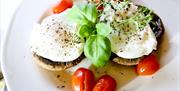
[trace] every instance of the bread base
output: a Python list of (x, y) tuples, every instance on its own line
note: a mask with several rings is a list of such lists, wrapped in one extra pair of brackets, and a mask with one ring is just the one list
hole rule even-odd
[(84, 55), (82, 55), (78, 58), (75, 60), (68, 62), (54, 62), (50, 60), (37, 55), (38, 54), (33, 53), (33, 58), (38, 65), (43, 68), (48, 70), (55, 71), (59, 71), (67, 69), (76, 65), (82, 61), (83, 58), (84, 60)]

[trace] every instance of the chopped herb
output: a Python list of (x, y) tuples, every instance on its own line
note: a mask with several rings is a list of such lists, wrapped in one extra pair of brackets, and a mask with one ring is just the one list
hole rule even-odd
[[(101, 2), (105, 4), (104, 9), (101, 14), (102, 14), (101, 17), (102, 18), (101, 21), (105, 22), (110, 23), (112, 28), (116, 30), (122, 30), (127, 32), (132, 31), (143, 30), (147, 25), (148, 24), (150, 23), (153, 17), (152, 10), (151, 10), (146, 7), (142, 6), (136, 6), (131, 3), (132, 2), (128, 0), (120, 1), (121, 2), (111, 0), (106, 2)], [(112, 19), (109, 18), (109, 16), (112, 16)], [(131, 10), (134, 8), (136, 10)], [(130, 16), (129, 13), (132, 13)], [(108, 7), (110, 6), (111, 8)], [(135, 8), (137, 7), (137, 9)]]

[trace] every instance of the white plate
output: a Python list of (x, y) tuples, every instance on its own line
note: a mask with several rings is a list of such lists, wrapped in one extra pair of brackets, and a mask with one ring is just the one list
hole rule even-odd
[[(34, 23), (38, 21), (45, 11), (56, 3), (56, 1), (50, 0), (24, 0), (14, 16), (8, 32), (7, 33), (5, 42), (3, 47), (2, 54), (2, 69), (8, 89), (11, 91), (57, 91), (62, 90), (62, 91), (66, 90), (67, 91), (70, 86), (69, 82), (71, 78), (70, 70), (63, 72), (50, 72), (42, 69), (37, 66), (34, 62), (31, 57), (31, 52), (30, 54), (28, 43), (31, 31)], [(105, 70), (110, 69), (107, 73), (114, 77), (118, 84), (117, 91), (179, 91), (179, 76), (180, 78), (179, 71), (179, 59), (180, 51), (178, 51), (180, 46), (179, 41), (180, 30), (179, 25), (180, 25), (179, 18), (179, 0), (144, 0), (144, 4), (152, 9), (161, 17), (163, 22), (166, 29), (163, 42), (161, 46), (161, 51), (162, 53), (160, 59), (161, 69), (152, 76), (146, 77), (141, 77), (136, 75), (134, 71), (134, 67), (127, 67), (114, 64), (110, 63), (114, 66), (109, 66), (102, 69), (98, 69), (99, 72), (95, 71), (97, 72), (96, 77), (101, 76), (97, 73), (104, 73), (105, 72), (101, 70)], [(83, 62), (79, 65), (88, 67), (93, 70), (95, 70), (94, 66), (89, 65), (89, 61), (87, 62)], [(59, 78), (55, 77), (60, 74)], [(77, 68), (76, 66), (73, 70)], [(65, 86), (64, 88), (61, 86)]]

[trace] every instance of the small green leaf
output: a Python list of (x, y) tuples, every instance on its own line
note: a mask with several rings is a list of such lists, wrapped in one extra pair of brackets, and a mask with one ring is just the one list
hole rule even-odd
[(97, 11), (95, 5), (91, 4), (75, 4), (70, 10), (68, 13), (68, 16), (69, 20), (73, 21), (82, 25), (86, 24), (90, 22), (95, 23), (97, 19)]
[(82, 10), (87, 18), (89, 20), (94, 23), (96, 22), (97, 17), (97, 13), (96, 6), (92, 4), (87, 4), (89, 5), (85, 5), (87, 6)]
[(100, 23), (96, 24), (97, 34), (99, 35), (106, 36), (112, 31), (112, 27), (111, 29), (110, 25), (103, 23)]
[(84, 48), (84, 52), (86, 57), (89, 58), (96, 67), (102, 67), (106, 65), (109, 60), (111, 53), (111, 47), (110, 40), (106, 37), (99, 35), (91, 35), (86, 42)]
[(84, 15), (81, 10), (80, 10), (78, 6), (75, 5), (69, 10), (67, 15), (69, 20), (77, 23), (81, 25), (87, 24), (89, 22), (87, 18), (86, 19), (86, 15), (85, 17)]
[(79, 33), (80, 37), (84, 38), (84, 37), (88, 38), (93, 32), (94, 28), (86, 24), (87, 25), (82, 25), (79, 30)]

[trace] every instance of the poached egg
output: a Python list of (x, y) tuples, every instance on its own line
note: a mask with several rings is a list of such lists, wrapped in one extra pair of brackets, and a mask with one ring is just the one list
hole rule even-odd
[(54, 14), (47, 17), (43, 20), (41, 24), (36, 24), (34, 27), (33, 32), (32, 32), (30, 41), (31, 51), (37, 54), (38, 55), (51, 60), (55, 62), (67, 62), (72, 61), (76, 59), (82, 54), (83, 50), (84, 43), (84, 39), (81, 38), (76, 35), (77, 28), (77, 24), (76, 24), (72, 22), (68, 21), (67, 16), (66, 18), (68, 10), (65, 11), (59, 14)]
[(101, 17), (100, 16), (100, 21), (104, 21), (112, 27), (113, 27), (113, 30), (108, 36), (111, 42), (111, 48), (112, 52), (119, 56), (119, 57), (127, 59), (133, 59), (141, 57), (145, 55), (149, 55), (153, 50), (156, 50), (157, 42), (155, 35), (149, 25), (149, 24), (146, 25), (144, 29), (141, 30), (137, 28), (137, 24), (135, 21), (133, 24), (129, 25), (118, 24), (121, 22), (129, 17), (133, 17), (137, 10), (138, 10), (138, 6), (135, 5), (131, 3), (128, 5), (127, 6), (125, 2), (119, 2), (122, 4), (120, 4), (113, 0), (110, 0), (108, 5), (105, 6)]
[(146, 26), (145, 29), (138, 32), (134, 32), (134, 33), (127, 34), (123, 32), (117, 31), (114, 30), (108, 37), (110, 39), (111, 43), (112, 52), (116, 54), (120, 57), (128, 59), (132, 59), (141, 57), (145, 55), (149, 55), (153, 50), (156, 50), (157, 43), (156, 38), (154, 34), (149, 26)]

